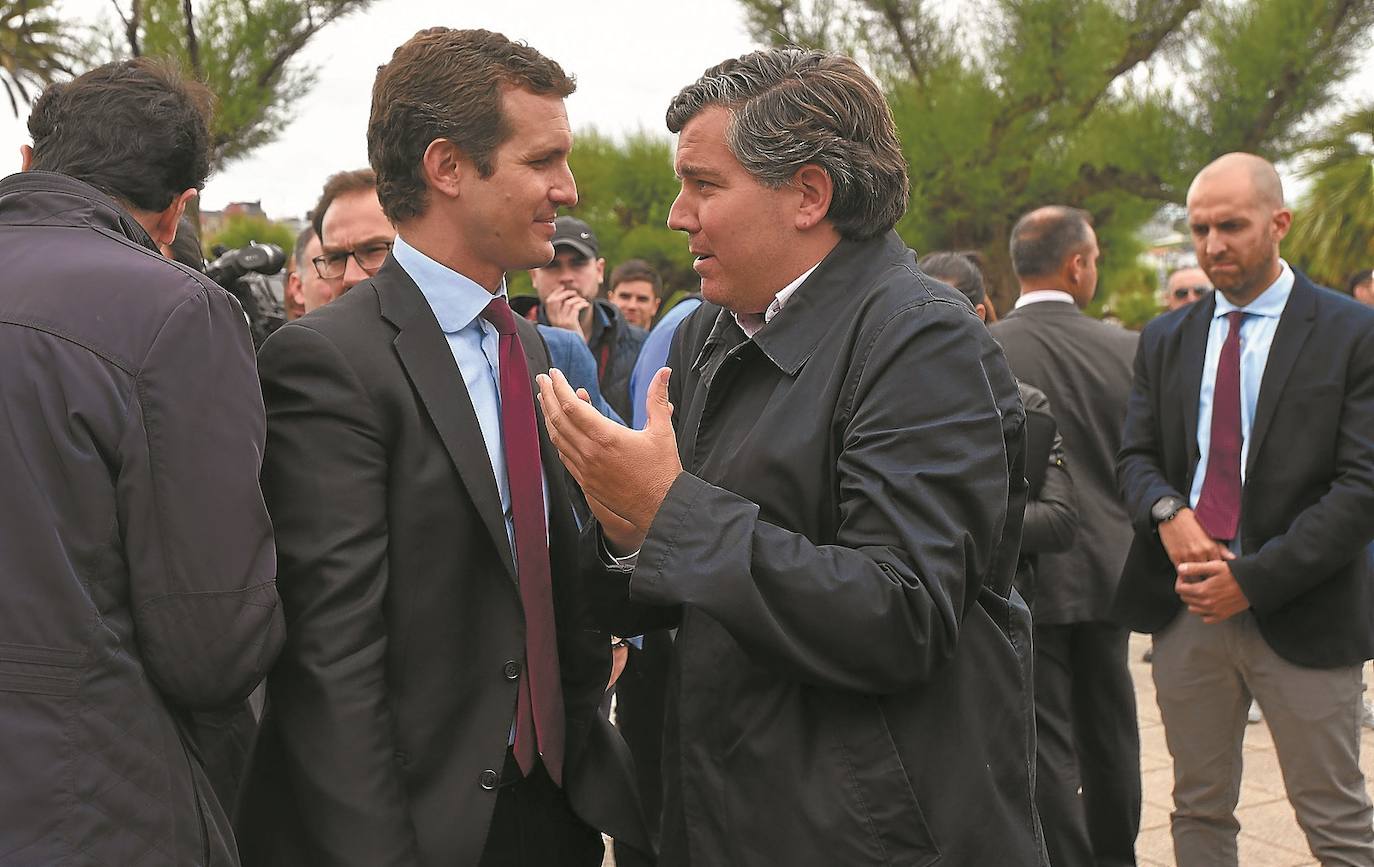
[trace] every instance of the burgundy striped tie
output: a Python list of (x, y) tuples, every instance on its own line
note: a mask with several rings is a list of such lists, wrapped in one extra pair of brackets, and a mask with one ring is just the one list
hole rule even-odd
[(1200, 524), (1212, 538), (1221, 541), (1229, 541), (1235, 538), (1239, 521), (1241, 502), (1241, 457), (1243, 441), (1241, 422), (1240, 389), (1240, 331), (1245, 312), (1233, 311), (1226, 314), (1229, 324), (1229, 330), (1220, 353), (1213, 394), (1210, 444), (1203, 487), (1195, 513)]
[(553, 783), (561, 786), (564, 753), (565, 725), (546, 530), (542, 475), (535, 411), (526, 358), (517, 332), (513, 313), (504, 297), (495, 297), (481, 315), (499, 331), (500, 396), (502, 437), (512, 506), (519, 590), (524, 611), (526, 670), (519, 683), (513, 753), (523, 774), (529, 775), (539, 754)]

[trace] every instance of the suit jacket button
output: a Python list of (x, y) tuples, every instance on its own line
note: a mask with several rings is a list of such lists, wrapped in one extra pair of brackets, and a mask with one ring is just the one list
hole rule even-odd
[(485, 790), (494, 790), (497, 786), (499, 782), (499, 776), (496, 771), (488, 769), (483, 771), (480, 775), (479, 779), (481, 787)]
[(514, 660), (505, 662), (503, 670), (505, 678), (509, 680), (516, 680), (520, 676), (521, 666), (519, 662)]

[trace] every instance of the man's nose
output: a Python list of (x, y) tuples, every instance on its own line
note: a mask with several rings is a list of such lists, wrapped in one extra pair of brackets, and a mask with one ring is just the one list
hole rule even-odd
[(343, 291), (350, 289), (356, 284), (365, 280), (370, 276), (358, 263), (355, 256), (350, 255), (346, 261), (346, 266), (342, 281)]

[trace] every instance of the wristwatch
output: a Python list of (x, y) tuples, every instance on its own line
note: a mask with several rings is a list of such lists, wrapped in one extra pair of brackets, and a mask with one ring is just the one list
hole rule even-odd
[(1181, 511), (1188, 506), (1187, 501), (1173, 495), (1167, 495), (1157, 500), (1152, 506), (1150, 512), (1151, 517), (1156, 526), (1172, 519)]

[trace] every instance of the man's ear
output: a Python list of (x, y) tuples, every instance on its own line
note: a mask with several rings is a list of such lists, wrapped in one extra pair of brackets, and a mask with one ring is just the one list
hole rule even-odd
[(23, 172), (27, 172), (31, 170), (33, 158), (33, 149), (31, 145), (20, 145), (21, 166), (19, 171)]
[(833, 194), (833, 185), (828, 172), (814, 164), (805, 164), (792, 177), (791, 185), (801, 195), (795, 218), (795, 228), (804, 231), (814, 227), (827, 217)]
[(184, 214), (187, 203), (198, 195), (196, 188), (189, 188), (174, 198), (168, 207), (158, 212), (144, 212), (144, 215), (136, 215), (136, 219), (147, 230), (154, 241), (160, 245), (170, 246), (175, 239), (179, 221)]
[(1276, 243), (1282, 241), (1289, 231), (1292, 223), (1292, 212), (1284, 207), (1274, 212), (1272, 219), (1272, 227)]
[(454, 143), (443, 137), (430, 142), (421, 158), (421, 171), (428, 186), (446, 197), (455, 198), (459, 196), (462, 183), (468, 175), (475, 172), (475, 167)]

